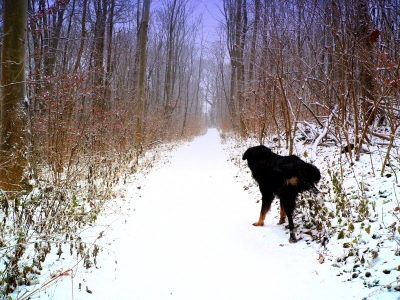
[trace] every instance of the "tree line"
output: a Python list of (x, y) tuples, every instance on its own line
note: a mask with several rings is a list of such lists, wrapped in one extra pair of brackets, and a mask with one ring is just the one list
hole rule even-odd
[[(15, 80), (12, 74), (7, 74), (7, 58), (3, 54), (3, 97), (2, 118), (3, 138), (15, 130), (15, 136), (24, 134), (23, 159), (13, 165), (20, 165), (25, 159), (30, 168), (30, 177), (40, 172), (35, 166), (45, 164), (55, 179), (71, 167), (80, 155), (93, 156), (102, 156), (110, 152), (125, 153), (130, 149), (137, 153), (143, 152), (147, 145), (160, 141), (169, 141), (198, 134), (203, 128), (202, 91), (200, 83), (202, 79), (201, 63), (204, 58), (195, 38), (200, 36), (200, 20), (192, 19), (193, 5), (189, 1), (179, 0), (157, 3), (152, 6), (152, 17), (150, 22), (150, 1), (94, 0), (58, 0), (54, 1), (30, 0), (25, 8), (19, 8), (16, 1), (5, 1), (5, 18), (13, 14), (11, 8), (26, 11), (26, 16), (19, 19), (26, 24), (19, 38), (26, 54), (26, 80), (21, 80), (19, 88), (26, 91), (26, 97), (6, 92), (8, 80)], [(7, 122), (14, 122), (19, 118), (12, 115), (11, 111), (23, 111), (26, 116), (21, 129), (7, 127)], [(3, 27), (3, 39), (7, 41), (9, 29), (15, 28), (15, 23), (7, 24), (4, 18)], [(9, 109), (4, 104), (14, 102), (24, 103), (20, 98), (25, 98), (25, 107)], [(13, 147), (2, 140), (5, 167), (12, 154), (8, 155), (6, 147)], [(4, 183), (16, 172), (10, 170), (1, 176)], [(21, 174), (10, 182), (14, 187), (21, 182)], [(2, 49), (4, 54), (13, 46), (4, 43)]]
[[(298, 0), (286, 1), (264, 0), (222, 0), (223, 21), (220, 40), (213, 46), (221, 51), (215, 51), (213, 68), (218, 75), (212, 83), (214, 96), (214, 108), (220, 127), (235, 131), (243, 137), (253, 136), (262, 144), (266, 137), (276, 134), (291, 154), (293, 150), (293, 142), (295, 134), (306, 127), (305, 137), (311, 141), (323, 132), (328, 133), (339, 145), (344, 142), (357, 144), (361, 150), (363, 143), (368, 143), (371, 136), (377, 136), (392, 143), (400, 124), (399, 97), (399, 40), (400, 2), (395, 0)], [(223, 48), (228, 48), (229, 65), (224, 56)], [(318, 124), (317, 129), (307, 124)], [(384, 132), (378, 129), (380, 125)]]
[(5, 266), (0, 268), (0, 294), (5, 295), (14, 291), (17, 286), (29, 285), (42, 268), (42, 264), (48, 254), (55, 248), (61, 256), (63, 244), (69, 244), (71, 254), (75, 253), (87, 267), (93, 266), (98, 247), (86, 244), (80, 237), (80, 228), (93, 224), (109, 199), (115, 197), (115, 184), (126, 182), (129, 175), (150, 168), (163, 145), (191, 138), (204, 132), (207, 122), (203, 104), (203, 69), (204, 53), (202, 49), (201, 16), (193, 13), (196, 3), (186, 0), (153, 1), (147, 0), (128, 1), (122, 0), (5, 0), (1, 6), (1, 100), (0, 181), (1, 193), (0, 256)]

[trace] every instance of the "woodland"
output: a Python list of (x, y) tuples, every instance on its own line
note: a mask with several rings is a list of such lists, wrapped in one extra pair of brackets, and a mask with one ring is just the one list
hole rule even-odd
[[(39, 274), (47, 255), (65, 243), (89, 268), (96, 256), (96, 247), (87, 245), (80, 240), (81, 229), (95, 222), (104, 205), (115, 196), (113, 188), (124, 181), (132, 174), (149, 170), (162, 150), (205, 133), (208, 127), (216, 127), (222, 136), (233, 135), (238, 143), (249, 138), (262, 144), (272, 138), (288, 154), (293, 154), (296, 138), (315, 145), (330, 144), (347, 150), (350, 161), (359, 161), (362, 150), (374, 140), (386, 147), (382, 175), (399, 138), (400, 117), (399, 76), (400, 52), (400, 0), (229, 0), (211, 1), (183, 0), (4, 0), (0, 5), (1, 44), (0, 201), (0, 258), (3, 265), (0, 269), (0, 295), (4, 298), (19, 286), (30, 285), (32, 277)], [(215, 15), (217, 25), (211, 38), (205, 33), (204, 10), (202, 4)], [(33, 256), (26, 257), (29, 248), (35, 249)]]

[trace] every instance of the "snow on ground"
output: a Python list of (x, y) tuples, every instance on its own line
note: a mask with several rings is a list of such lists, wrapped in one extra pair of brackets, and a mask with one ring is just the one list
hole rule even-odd
[[(85, 239), (95, 238), (104, 230), (99, 240), (104, 249), (98, 254), (96, 267), (87, 270), (83, 268), (75, 269), (55, 285), (36, 295), (31, 299), (98, 299), (132, 299), (145, 300), (180, 299), (184, 300), (205, 299), (250, 299), (255, 296), (267, 299), (362, 299), (370, 294), (371, 290), (363, 287), (361, 282), (346, 281), (342, 276), (338, 276), (338, 269), (331, 262), (319, 263), (318, 258), (323, 249), (316, 243), (307, 244), (304, 238), (295, 244), (289, 244), (287, 231), (283, 225), (276, 225), (278, 212), (274, 207), (267, 216), (264, 227), (252, 227), (252, 223), (257, 220), (261, 204), (254, 201), (254, 195), (243, 189), (243, 185), (237, 178), (238, 169), (231, 163), (227, 152), (223, 150), (217, 129), (210, 129), (207, 134), (183, 145), (173, 152), (169, 163), (154, 171), (147, 178), (139, 177), (124, 186), (126, 195), (115, 201), (113, 208), (117, 213), (103, 216), (99, 222), (105, 225), (112, 223), (109, 228), (100, 225), (88, 231)], [(46, 270), (53, 272), (70, 267), (75, 263), (67, 259), (47, 260)], [(397, 293), (378, 294), (375, 299), (396, 299)]]
[[(391, 155), (382, 176), (380, 176), (388, 145), (377, 139), (368, 147), (369, 151), (361, 154), (360, 160), (356, 161), (347, 154), (341, 154), (340, 147), (325, 140), (318, 148), (317, 155), (313, 155), (313, 146), (304, 142), (304, 136), (297, 136), (298, 142), (295, 143), (295, 153), (319, 167), (322, 174), (322, 178), (318, 185), (321, 192), (318, 196), (307, 196), (308, 193), (303, 193), (297, 202), (310, 201), (313, 212), (319, 207), (315, 217), (310, 218), (311, 211), (298, 206), (294, 219), (297, 226), (297, 235), (307, 243), (312, 245), (325, 244), (318, 251), (325, 263), (334, 267), (333, 271), (342, 281), (352, 285), (363, 285), (369, 288), (365, 290), (365, 298), (372, 299), (400, 299), (400, 236), (400, 185), (397, 181), (400, 167), (399, 152), (400, 145), (396, 145), (391, 151)], [(233, 139), (224, 137), (224, 150), (229, 153), (230, 160), (238, 167), (237, 179), (256, 200), (261, 198), (259, 189), (249, 177), (247, 165), (241, 160), (241, 155), (248, 146), (253, 146), (257, 144), (256, 140), (249, 139), (239, 144)], [(276, 138), (264, 142), (276, 152), (287, 152), (279, 147)], [(310, 222), (313, 218), (324, 225), (317, 231), (315, 226), (310, 226)], [(272, 206), (271, 211), (279, 210), (277, 200)], [(337, 200), (341, 198), (336, 189), (345, 196), (343, 200)]]

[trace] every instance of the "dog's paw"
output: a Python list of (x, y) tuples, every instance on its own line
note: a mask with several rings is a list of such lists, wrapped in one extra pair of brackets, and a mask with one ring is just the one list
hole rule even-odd
[(280, 218), (278, 223), (277, 224), (277, 225), (281, 225), (285, 223), (286, 217), (282, 217), (284, 218)]
[(264, 226), (264, 222), (256, 222), (252, 224), (254, 225), (252, 226)]
[(297, 243), (298, 239), (297, 241), (296, 237), (292, 236), (289, 238), (289, 243)]

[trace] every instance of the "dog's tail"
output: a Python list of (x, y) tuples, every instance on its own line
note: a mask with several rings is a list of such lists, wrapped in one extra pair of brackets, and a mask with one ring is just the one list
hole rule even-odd
[(311, 164), (307, 163), (306, 163), (298, 170), (299, 172), (299, 180), (302, 184), (302, 190), (309, 190), (315, 194), (318, 194), (319, 192), (315, 185), (319, 182), (321, 178), (321, 174), (318, 168)]
[(301, 170), (302, 176), (306, 181), (313, 183), (317, 183), (319, 182), (321, 178), (321, 174), (318, 168), (311, 164), (307, 163), (303, 166), (303, 169)]

